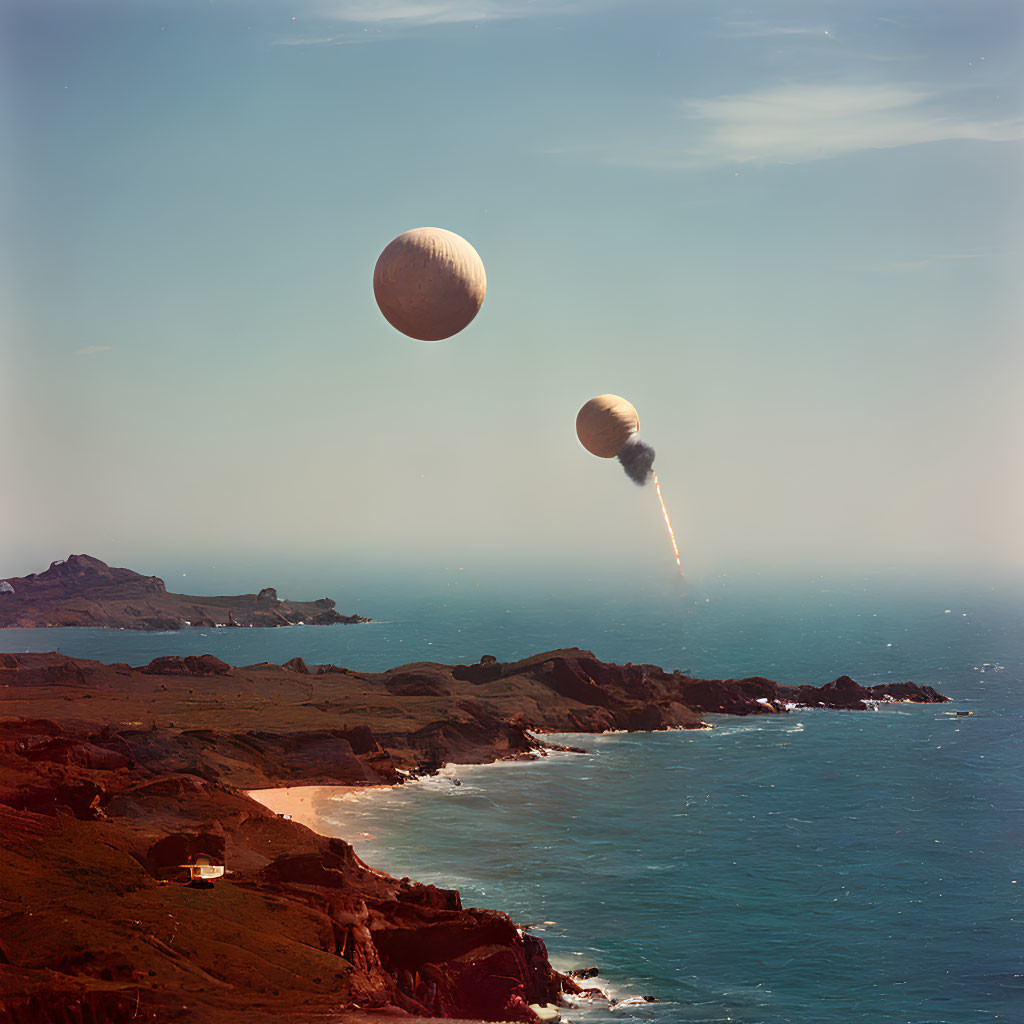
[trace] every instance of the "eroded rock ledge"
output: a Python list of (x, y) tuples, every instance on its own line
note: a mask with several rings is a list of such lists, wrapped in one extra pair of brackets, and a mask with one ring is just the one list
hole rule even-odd
[[(575, 984), (551, 970), (542, 941), (522, 932), (501, 912), (463, 908), (458, 893), (387, 876), (364, 865), (345, 841), (322, 837), (252, 801), (242, 790), (287, 785), (400, 783), (403, 771), (537, 754), (533, 731), (700, 728), (703, 713), (778, 714), (791, 704), (860, 709), (864, 700), (944, 701), (932, 688), (903, 683), (863, 688), (845, 676), (822, 687), (783, 687), (767, 679), (701, 680), (646, 665), (610, 665), (574, 648), (504, 664), (486, 657), (477, 665), (414, 664), (375, 674), (301, 661), (234, 668), (211, 656), (160, 659), (136, 668), (50, 654), (0, 654), (0, 1017), (19, 1023), (146, 1021), (233, 1022), (368, 1021), (367, 1012), (530, 1021), (529, 1003), (551, 1003)], [(188, 888), (181, 866), (200, 852), (224, 861), (230, 872), (210, 889)]]

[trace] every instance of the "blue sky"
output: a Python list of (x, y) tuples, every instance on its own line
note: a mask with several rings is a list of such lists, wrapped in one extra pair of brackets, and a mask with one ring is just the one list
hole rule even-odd
[[(1021, 346), (1021, 7), (1015, 3), (642, 3), (503, 0), (313, 0), (289, 3), (9, 0), (4, 9), (4, 178), (3, 467), (13, 524), (0, 542), (5, 573), (32, 571), (74, 550), (155, 571), (165, 553), (378, 555), (383, 558), (628, 562), (653, 573), (674, 571), (655, 498), (579, 447), (572, 429), (577, 408), (592, 395), (615, 391), (636, 404), (691, 570), (760, 565), (1024, 566), (1024, 405)], [(374, 306), (370, 281), (377, 254), (397, 233), (421, 225), (441, 225), (470, 239), (487, 265), (489, 293), (477, 320), (457, 338), (431, 346), (392, 331)]]

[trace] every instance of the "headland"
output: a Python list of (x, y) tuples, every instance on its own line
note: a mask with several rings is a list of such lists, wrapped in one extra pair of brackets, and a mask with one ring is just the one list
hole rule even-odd
[(163, 631), (194, 627), (274, 627), (303, 624), (318, 625), (351, 624), (371, 621), (359, 615), (344, 615), (335, 610), (335, 601), (328, 597), (306, 602), (280, 600), (275, 589), (267, 586), (256, 593), (228, 596), (198, 596), (169, 593), (163, 580), (155, 576), (145, 576), (126, 568), (112, 567), (94, 557), (82, 554), (55, 561), (43, 573), (0, 579), (0, 628), (84, 627)]
[[(576, 984), (551, 969), (543, 943), (497, 911), (464, 908), (458, 893), (387, 876), (362, 863), (345, 841), (323, 837), (251, 800), (245, 790), (302, 785), (393, 785), (447, 762), (474, 763), (539, 756), (541, 745), (534, 731), (585, 732), (705, 727), (704, 714), (777, 715), (796, 705), (863, 711), (866, 701), (944, 702), (933, 689), (909, 683), (862, 687), (845, 675), (823, 686), (786, 687), (764, 678), (707, 681), (648, 665), (604, 664), (589, 652), (570, 648), (504, 664), (486, 656), (474, 665), (411, 664), (375, 674), (301, 661), (234, 668), (213, 657), (164, 657), (139, 667), (45, 654), (0, 654), (0, 1010), (13, 1022), (120, 1021), (260, 1022), (369, 1021), (382, 1014), (490, 1020), (536, 1021), (531, 1004), (553, 1004)], [(212, 885), (185, 884), (200, 854), (227, 869)]]

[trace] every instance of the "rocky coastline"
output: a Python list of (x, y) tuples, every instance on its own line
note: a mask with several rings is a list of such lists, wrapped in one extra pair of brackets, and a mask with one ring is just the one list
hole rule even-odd
[(43, 573), (0, 579), (0, 628), (84, 627), (158, 631), (172, 631), (186, 628), (277, 627), (293, 625), (327, 625), (364, 623), (372, 620), (358, 615), (343, 615), (336, 610), (334, 600), (328, 597), (305, 602), (279, 600), (276, 589), (267, 586), (257, 593), (228, 596), (198, 596), (169, 593), (163, 580), (155, 576), (145, 576), (126, 568), (112, 567), (94, 557), (82, 554), (55, 561)]
[[(764, 678), (704, 680), (652, 666), (603, 664), (590, 652), (569, 648), (505, 664), (486, 656), (473, 665), (411, 664), (376, 674), (293, 659), (284, 665), (229, 666), (213, 656), (159, 658), (139, 668), (50, 654), (0, 654), (0, 1018), (20, 1024), (143, 1021), (235, 1022), (376, 1021), (400, 1017), (535, 1021), (532, 1005), (554, 1004), (577, 983), (551, 969), (543, 943), (497, 911), (464, 908), (458, 893), (387, 876), (362, 863), (346, 842), (324, 837), (250, 799), (246, 790), (303, 785), (392, 785), (447, 762), (472, 763), (537, 756), (542, 744), (533, 733), (707, 727), (704, 714), (784, 714), (794, 705), (863, 711), (867, 701), (942, 702), (946, 697), (910, 682), (862, 688), (846, 675), (823, 686), (786, 687)], [(222, 879), (186, 884), (200, 854), (227, 868)]]

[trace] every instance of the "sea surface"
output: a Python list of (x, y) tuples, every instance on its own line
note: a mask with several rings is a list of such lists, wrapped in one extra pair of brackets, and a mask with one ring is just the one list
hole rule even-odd
[(502, 581), (452, 569), (396, 586), (394, 579), (361, 586), (357, 611), (386, 620), (357, 626), (206, 630), (153, 634), (88, 630), (6, 630), (0, 636), (4, 651), (43, 650), (141, 664), (158, 655), (210, 652), (235, 665), (294, 657), (370, 670), (416, 661), (471, 662), (488, 653), (505, 660), (575, 644), (609, 661), (647, 662), (715, 678), (762, 673), (785, 683), (824, 683), (844, 673), (863, 683), (911, 679), (954, 697), (952, 705), (884, 706), (869, 712), (807, 711), (748, 719), (715, 717), (709, 731), (552, 738), (585, 746), (587, 754), (555, 754), (536, 762), (449, 768), (435, 779), (351, 800), (322, 795), (323, 830), (345, 836), (374, 867), (461, 890), (465, 905), (502, 908), (545, 940), (556, 967), (599, 967), (599, 982), (618, 1000), (653, 994), (657, 1004), (578, 1007), (565, 1013), (580, 1022), (740, 1022), (744, 1024), (949, 1024), (1024, 1020), (1024, 745), (1024, 586), (943, 579), (905, 581), (886, 574), (840, 579), (715, 578), (650, 585), (595, 579), (567, 587)]

